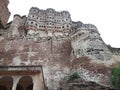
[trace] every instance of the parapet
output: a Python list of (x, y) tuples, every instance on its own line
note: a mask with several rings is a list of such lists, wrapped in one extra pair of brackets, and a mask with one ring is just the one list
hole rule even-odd
[(55, 11), (55, 9), (51, 8), (47, 8), (46, 10), (40, 9), (36, 7), (32, 7), (29, 12), (35, 14), (35, 13), (39, 14), (41, 12), (45, 12), (43, 14), (51, 13), (51, 14), (55, 13), (56, 16), (70, 16), (70, 13), (67, 11)]
[(120, 48), (111, 47), (111, 45), (107, 45), (107, 46), (111, 52), (115, 55), (120, 55)]
[(91, 24), (84, 24), (84, 25), (86, 29), (90, 29), (97, 30), (97, 27), (95, 25)]
[(96, 26), (92, 24), (85, 24), (80, 21), (76, 22), (72, 22), (72, 27), (70, 33), (70, 35), (72, 35), (78, 32), (79, 31), (84, 30), (89, 31), (93, 31), (99, 34), (99, 33)]

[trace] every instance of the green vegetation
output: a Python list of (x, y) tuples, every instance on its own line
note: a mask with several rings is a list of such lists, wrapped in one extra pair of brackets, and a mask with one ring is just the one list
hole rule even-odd
[(116, 90), (120, 90), (120, 66), (118, 67), (116, 67), (112, 69), (112, 74), (111, 79), (112, 83)]
[(70, 75), (69, 76), (68, 81), (69, 81), (79, 78), (80, 76), (78, 72), (75, 72)]

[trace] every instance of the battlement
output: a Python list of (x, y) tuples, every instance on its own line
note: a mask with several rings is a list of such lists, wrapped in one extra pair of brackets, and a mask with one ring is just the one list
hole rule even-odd
[(109, 45), (107, 45), (107, 46), (112, 53), (116, 55), (120, 55), (120, 48), (116, 48), (112, 47)]
[(70, 17), (70, 13), (67, 11), (55, 11), (55, 9), (51, 8), (47, 8), (46, 10), (40, 9), (36, 7), (32, 7), (29, 11), (29, 14), (35, 14), (39, 16), (40, 15), (44, 15), (42, 16), (47, 15), (61, 16), (66, 17), (64, 16), (69, 17)]
[(83, 24), (83, 23), (79, 21), (77, 22), (72, 22), (72, 27), (70, 33), (70, 35), (72, 39), (76, 37), (80, 38), (78, 37), (80, 36), (85, 32), (91, 33), (95, 33), (99, 34), (99, 33), (96, 26), (92, 24)]

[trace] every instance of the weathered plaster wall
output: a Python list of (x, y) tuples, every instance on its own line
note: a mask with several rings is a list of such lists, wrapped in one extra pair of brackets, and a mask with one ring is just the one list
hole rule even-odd
[(36, 41), (36, 39), (34, 38), (27, 38), (27, 37), (23, 39), (18, 38), (20, 39), (15, 38), (11, 40), (9, 38), (1, 37), (2, 38), (0, 42), (0, 65), (35, 65), (42, 65), (43, 67), (44, 75), (47, 86), (52, 90), (54, 89), (56, 90), (57, 87), (59, 87), (59, 80), (69, 73), (70, 67), (70, 61), (71, 46), (70, 42), (68, 38), (57, 38), (59, 37), (47, 38), (41, 39)]

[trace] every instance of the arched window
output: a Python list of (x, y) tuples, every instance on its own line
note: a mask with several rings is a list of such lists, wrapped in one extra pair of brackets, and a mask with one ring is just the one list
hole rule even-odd
[[(19, 83), (18, 83), (17, 87), (19, 88), (15, 90), (22, 90), (22, 88), (26, 88), (26, 90), (33, 90), (33, 81), (32, 78), (30, 76), (24, 76), (24, 77), (22, 77), (19, 81)], [(32, 85), (29, 89), (27, 89), (30, 85)], [(25, 86), (25, 87), (24, 86)], [(21, 88), (21, 89), (20, 89)]]
[(23, 90), (23, 87), (21, 85), (17, 85), (17, 86), (16, 90)]
[(27, 90), (33, 90), (33, 84), (29, 85), (26, 89)]
[(4, 76), (6, 77), (2, 77), (0, 80), (0, 90), (7, 90), (6, 86), (7, 87), (12, 88), (13, 84), (13, 78), (12, 77)]
[(30, 23), (33, 24), (33, 22)]
[(70, 25), (67, 25), (67, 29), (69, 26)]

